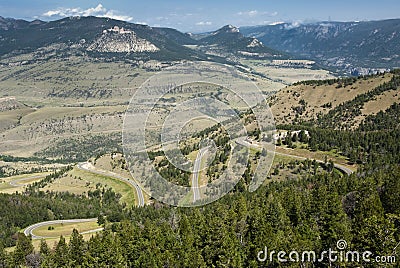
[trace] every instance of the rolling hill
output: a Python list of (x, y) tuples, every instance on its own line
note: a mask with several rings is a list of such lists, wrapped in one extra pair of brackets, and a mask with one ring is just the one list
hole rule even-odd
[(368, 123), (380, 113), (388, 112), (394, 114), (397, 109), (396, 104), (400, 103), (400, 94), (399, 71), (392, 72), (378, 75), (354, 78), (333, 79), (321, 81), (308, 81), (300, 82), (281, 90), (275, 95), (270, 97), (269, 102), (277, 124), (282, 125), (304, 123), (310, 123), (324, 128), (345, 129), (356, 129), (362, 125), (367, 118)]

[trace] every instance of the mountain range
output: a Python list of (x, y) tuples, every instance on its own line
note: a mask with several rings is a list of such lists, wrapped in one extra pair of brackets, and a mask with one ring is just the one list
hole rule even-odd
[[(162, 60), (179, 60), (183, 59), (196, 60), (209, 60), (221, 62), (225, 62), (229, 54), (240, 54), (244, 57), (255, 57), (271, 58), (280, 57), (283, 53), (267, 48), (254, 38), (244, 37), (234, 26), (227, 26), (216, 32), (213, 36), (209, 36), (201, 40), (196, 40), (189, 35), (170, 28), (152, 27), (145, 25), (135, 24), (106, 18), (90, 17), (70, 17), (55, 21), (46, 22), (38, 20), (30, 22), (22, 20), (0, 18), (0, 56), (12, 55), (35, 52), (40, 49), (45, 51), (57, 46), (59, 56), (70, 53), (81, 55), (82, 53), (95, 57), (116, 57), (139, 60), (147, 60), (151, 59)], [(219, 53), (210, 53), (212, 47)], [(235, 28), (232, 32), (225, 29), (230, 27)]]
[(243, 34), (250, 37), (255, 37), (271, 48), (289, 53), (295, 56), (315, 60), (324, 66), (336, 70), (345, 70), (356, 75), (366, 69), (377, 68), (375, 69), (400, 68), (400, 19), (391, 19), (393, 20), (353, 22), (323, 22), (304, 24), (295, 24), (285, 23), (274, 25), (248, 27), (244, 27), (240, 29)]
[(303, 24), (284, 23), (280, 24), (236, 28), (230, 24), (212, 32), (197, 34), (183, 33), (171, 28), (153, 27), (105, 18), (91, 17), (70, 17), (55, 21), (46, 22), (38, 20), (28, 21), (0, 17), (0, 55), (1, 59), (26, 53), (35, 53), (43, 58), (47, 55), (59, 56), (78, 55), (85, 55), (96, 58), (118, 58), (134, 60), (207, 60), (226, 63), (235, 62), (242, 58), (261, 59), (309, 59), (334, 72), (356, 75), (400, 67), (400, 19), (362, 22), (326, 22)]

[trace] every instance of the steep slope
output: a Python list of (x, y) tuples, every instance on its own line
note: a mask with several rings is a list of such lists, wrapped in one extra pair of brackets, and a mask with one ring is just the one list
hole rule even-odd
[(202, 50), (205, 51), (223, 54), (226, 53), (231, 53), (238, 56), (262, 58), (279, 58), (283, 56), (283, 53), (277, 51), (267, 47), (262, 44), (258, 39), (250, 37), (246, 37), (240, 32), (238, 28), (231, 25), (227, 25), (214, 32), (202, 35), (203, 37), (198, 40), (199, 43)]
[(353, 78), (334, 79), (322, 81), (311, 81), (301, 82), (283, 89), (269, 99), (269, 102), (277, 124), (290, 124), (311, 121), (324, 128), (336, 128), (353, 129), (357, 128), (364, 119), (369, 116), (373, 116), (389, 108), (395, 103), (400, 103), (400, 96), (399, 75), (396, 70), (395, 72), (365, 77)]
[(190, 34), (183, 33), (171, 28), (152, 28), (161, 35), (173, 41), (178, 44), (183, 45), (193, 45), (197, 44), (197, 41), (193, 39), (190, 35)]
[(103, 52), (123, 53), (150, 52), (156, 52), (160, 50), (155, 45), (148, 41), (144, 39), (137, 37), (136, 32), (122, 28), (121, 29), (117, 26), (114, 27), (110, 29), (104, 30), (102, 35), (91, 44), (86, 50), (92, 51)]
[[(102, 53), (100, 56), (108, 56), (104, 53), (113, 53), (109, 56), (115, 57), (141, 59), (177, 60), (182, 59), (206, 59), (207, 57), (203, 54), (197, 51), (192, 50), (177, 43), (179, 37), (186, 35), (163, 28), (159, 29), (150, 27), (145, 25), (134, 24), (107, 18), (89, 17), (71, 17), (60, 20), (47, 22), (32, 22), (20, 21), (9, 19), (2, 19), (0, 23), (0, 57), (10, 53), (15, 54), (29, 53), (44, 48), (57, 45), (61, 56), (61, 52), (82, 54), (86, 52), (89, 47), (89, 51)], [(125, 28), (126, 33), (107, 31), (116, 27), (119, 29)], [(98, 54), (88, 54), (99, 58)], [(111, 49), (115, 45), (120, 48)], [(127, 52), (131, 55), (126, 56)]]
[(265, 45), (275, 49), (288, 52), (298, 56), (306, 57), (317, 60), (321, 63), (334, 69), (345, 71), (354, 75), (366, 74), (372, 69), (400, 67), (400, 19), (394, 20), (375, 21), (357, 22), (324, 22), (308, 24), (283, 24), (251, 27), (245, 27), (241, 28), (241, 32), (248, 36), (255, 37), (262, 41)]

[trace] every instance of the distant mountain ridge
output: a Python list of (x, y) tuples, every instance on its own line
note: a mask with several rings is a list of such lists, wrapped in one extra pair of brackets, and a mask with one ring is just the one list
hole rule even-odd
[[(363, 22), (324, 22), (305, 24), (296, 24), (284, 23), (280, 24), (237, 28), (231, 25), (227, 25), (215, 31), (201, 34), (187, 34), (171, 28), (153, 27), (106, 18), (92, 17), (71, 17), (49, 22), (35, 20), (30, 22), (16, 19), (0, 17), (0, 57), (30, 53), (38, 53), (43, 59), (50, 50), (53, 56), (84, 55), (95, 58), (118, 58), (136, 61), (153, 59), (162, 61), (185, 60), (204, 60), (235, 64), (242, 58), (273, 60), (274, 59), (309, 59), (330, 70), (344, 74), (360, 75), (400, 67), (400, 19)], [(128, 33), (106, 32), (115, 27), (126, 29)]]
[(241, 32), (249, 37), (254, 37), (262, 41), (265, 45), (277, 50), (284, 51), (299, 57), (304, 57), (318, 61), (324, 65), (334, 69), (344, 70), (355, 75), (361, 74), (366, 69), (376, 68), (377, 69), (384, 68), (382, 69), (400, 67), (400, 19), (393, 19), (391, 20), (356, 22), (322, 22), (306, 24), (295, 24), (285, 23), (274, 25), (256, 26), (240, 28)]
[(213, 32), (208, 33), (199, 35), (195, 38), (203, 51), (207, 52), (213, 51), (222, 53), (225, 52), (233, 53), (234, 55), (251, 57), (260, 58), (278, 58), (283, 57), (284, 53), (278, 51), (265, 46), (265, 45), (256, 38), (252, 37), (247, 37), (243, 35), (237, 27), (231, 25), (227, 25)]
[[(164, 28), (153, 28), (149, 26), (125, 22), (107, 18), (91, 17), (70, 17), (59, 20), (46, 22), (39, 21), (27, 22), (22, 20), (8, 19), (0, 18), (0, 57), (10, 53), (17, 54), (33, 52), (39, 49), (55, 45), (62, 45), (63, 49), (60, 54), (74, 51), (79, 54), (89, 52), (96, 57), (103, 56), (96, 54), (112, 53), (108, 56), (136, 59), (156, 59), (161, 60), (194, 59), (206, 60), (207, 56), (184, 46), (176, 41), (179, 40), (188, 40), (187, 35), (176, 30)], [(120, 34), (109, 32), (108, 34), (104, 31), (115, 28), (113, 27), (123, 28), (132, 33), (128, 34)]]
[[(245, 37), (240, 33), (228, 33), (226, 27), (238, 28), (231, 26), (227, 26), (217, 31), (216, 35), (200, 40), (195, 40), (189, 35), (170, 28), (153, 27), (106, 18), (92, 17), (70, 17), (59, 20), (46, 22), (37, 20), (30, 22), (0, 17), (0, 57), (11, 53), (11, 55), (35, 52), (39, 50), (47, 51), (51, 47), (57, 47), (56, 54), (61, 55), (75, 54), (79, 55), (86, 54), (95, 58), (104, 57), (120, 58), (136, 60), (148, 60), (152, 59), (169, 61), (174, 60), (210, 60), (225, 63), (230, 54), (236, 54), (242, 57), (268, 57), (272, 58), (282, 54), (266, 47), (253, 38)], [(210, 49), (207, 45), (211, 42), (218, 47), (219, 53), (208, 53)], [(203, 49), (195, 49), (189, 46), (201, 46)]]

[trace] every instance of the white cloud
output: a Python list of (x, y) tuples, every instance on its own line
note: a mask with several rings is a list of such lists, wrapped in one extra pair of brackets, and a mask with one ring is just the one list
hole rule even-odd
[(55, 10), (50, 10), (44, 13), (43, 12), (43, 16), (48, 17), (59, 17), (80, 16), (89, 16), (106, 17), (119, 20), (128, 21), (132, 21), (133, 19), (132, 17), (120, 14), (120, 12), (113, 10), (109, 10), (105, 8), (102, 4), (98, 4), (96, 7), (88, 8), (89, 9), (73, 8), (59, 8)]
[(295, 21), (289, 24), (285, 24), (284, 27), (284, 28), (288, 30), (296, 28), (301, 26), (303, 22), (301, 21)]
[(202, 22), (197, 22), (196, 25), (199, 26), (208, 26), (212, 25), (212, 22), (208, 21), (200, 21)]
[(237, 13), (238, 15), (243, 16), (247, 16), (252, 17), (257, 15), (260, 13), (256, 10), (253, 10), (249, 11), (242, 11)]
[(241, 11), (237, 13), (237, 15), (242, 16), (254, 17), (260, 15), (264, 15), (273, 17), (278, 15), (278, 12), (261, 12), (257, 10), (251, 10), (249, 11)]
[[(99, 14), (106, 13), (107, 11), (108, 10), (101, 5), (103, 4), (98, 4), (98, 6), (94, 8), (90, 8), (83, 11), (83, 16), (91, 16)], [(79, 12), (79, 10), (77, 9), (74, 11)]]

